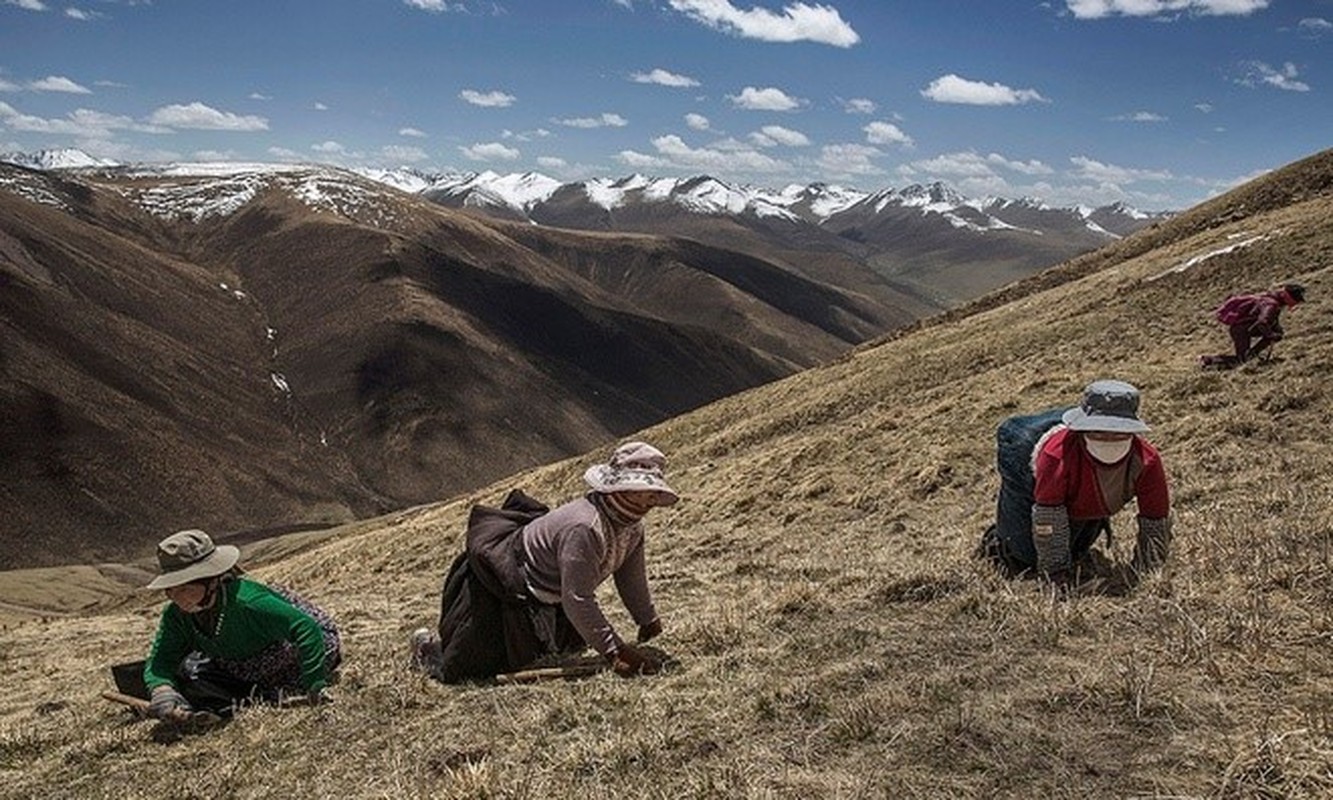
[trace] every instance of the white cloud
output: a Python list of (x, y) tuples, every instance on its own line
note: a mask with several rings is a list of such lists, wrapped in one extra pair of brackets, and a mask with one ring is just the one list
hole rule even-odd
[(516, 97), (501, 91), (495, 90), (487, 92), (481, 92), (471, 89), (464, 89), (459, 94), (460, 98), (471, 104), (483, 107), (508, 107), (516, 101)]
[(186, 105), (177, 104), (165, 106), (155, 110), (148, 119), (152, 124), (181, 129), (220, 130), (246, 132), (268, 130), (268, 123), (265, 118), (252, 115), (244, 116), (218, 110), (197, 101)]
[(6, 0), (7, 4), (14, 5), (27, 10), (38, 11), (43, 11), (47, 10), (47, 6), (39, 0)]
[(479, 161), (514, 160), (520, 157), (521, 153), (518, 149), (512, 148), (498, 142), (478, 143), (468, 147), (459, 147), (460, 152), (469, 160)]
[(860, 98), (853, 98), (843, 102), (844, 109), (847, 113), (858, 114), (873, 114), (877, 108), (877, 104), (868, 99)]
[(555, 170), (562, 169), (567, 166), (567, 162), (563, 158), (548, 156), (541, 156), (536, 159), (538, 165), (544, 168)]
[(879, 149), (866, 145), (852, 143), (825, 145), (816, 163), (827, 174), (841, 176), (874, 176), (884, 174), (884, 170), (874, 163), (873, 159), (884, 154)]
[(268, 154), (283, 161), (297, 161), (301, 160), (300, 154), (295, 151), (286, 148), (274, 146), (267, 149)]
[(341, 143), (331, 140), (312, 145), (310, 149), (323, 154), (338, 155), (347, 153), (346, 149)]
[(661, 157), (656, 157), (625, 150), (616, 156), (618, 160), (636, 169), (649, 168), (673, 168), (714, 172), (735, 172), (772, 173), (790, 171), (788, 163), (751, 149), (743, 149), (711, 147), (691, 148), (678, 136), (668, 135), (653, 139), (652, 143)]
[(1267, 8), (1272, 0), (1066, 0), (1067, 9), (1078, 19), (1097, 19), (1113, 16), (1151, 17), (1184, 13), (1200, 16), (1244, 16)]
[(1116, 116), (1109, 118), (1113, 121), (1122, 121), (1151, 123), (1167, 121), (1167, 117), (1151, 112), (1141, 111)]
[(20, 86), (0, 78), (0, 92), (16, 92), (21, 90)]
[(974, 152), (956, 152), (944, 154), (931, 158), (912, 162), (911, 167), (916, 171), (937, 178), (945, 177), (953, 179), (987, 177), (996, 175), (987, 159)]
[(259, 92), (253, 92), (246, 96), (250, 99), (260, 101), (267, 101), (272, 100), (272, 97)]
[(596, 117), (555, 119), (551, 121), (564, 126), (585, 129), (608, 127), (625, 127), (629, 122), (619, 115), (612, 113), (604, 113)]
[[(997, 170), (1005, 170), (1027, 176), (1046, 176), (1054, 174), (1055, 170), (1038, 160), (1020, 161), (1008, 158), (998, 153), (991, 153), (984, 156), (972, 151), (965, 151), (942, 154), (932, 158), (915, 161), (900, 168), (900, 174), (910, 176), (919, 181), (945, 180), (956, 185), (959, 190), (972, 195), (1011, 195), (1024, 193), (1024, 189), (1011, 185)], [(1034, 188), (1039, 193), (1044, 193), (1040, 187), (1026, 187), (1029, 194)]]
[(811, 143), (809, 138), (801, 132), (775, 125), (768, 125), (750, 135), (750, 140), (760, 147), (771, 147), (779, 145), (791, 147), (800, 147), (807, 146)]
[(413, 127), (403, 127), (397, 133), (402, 136), (417, 138), (427, 138), (427, 133)]
[(1194, 105), (1194, 108), (1202, 113), (1208, 114), (1215, 110), (1211, 103), (1201, 102)]
[(914, 143), (912, 137), (905, 133), (895, 125), (884, 121), (875, 121), (864, 126), (863, 130), (866, 134), (867, 140), (870, 144), (883, 145), (896, 144), (911, 148)]
[(1021, 104), (1035, 101), (1046, 102), (1037, 91), (1030, 89), (1016, 90), (998, 83), (988, 83), (966, 79), (954, 74), (949, 74), (936, 79), (925, 89), (920, 92), (922, 96), (935, 102), (992, 106)]
[(1077, 177), (1091, 179), (1099, 182), (1120, 184), (1139, 181), (1159, 181), (1170, 180), (1173, 176), (1169, 171), (1136, 169), (1116, 166), (1102, 163), (1084, 156), (1070, 158), (1076, 169), (1074, 173)]
[(29, 88), (34, 91), (70, 93), (75, 94), (92, 94), (91, 90), (63, 76), (50, 76), (30, 83)]
[(711, 125), (710, 121), (706, 116), (695, 113), (687, 113), (684, 117), (687, 126), (694, 130), (701, 131), (709, 130)]
[(64, 13), (66, 17), (82, 21), (88, 21), (103, 16), (96, 12), (84, 10), (72, 7), (67, 7)]
[(1298, 71), (1294, 64), (1288, 62), (1279, 70), (1263, 62), (1253, 61), (1241, 65), (1244, 74), (1236, 81), (1240, 84), (1251, 87), (1265, 85), (1288, 91), (1306, 92), (1310, 90), (1310, 86), (1302, 81), (1297, 80)]
[(1312, 17), (1301, 19), (1298, 24), (1298, 29), (1302, 34), (1313, 38), (1317, 38), (1328, 34), (1333, 31), (1333, 23), (1323, 18)]
[(459, 2), (450, 3), (443, 0), (404, 0), (405, 4), (411, 7), (435, 13), (450, 12), (466, 12), (467, 9), (465, 3)]
[(670, 7), (709, 27), (741, 37), (773, 42), (809, 41), (847, 48), (859, 42), (860, 38), (854, 29), (842, 19), (836, 8), (819, 4), (814, 5), (798, 2), (785, 6), (781, 15), (760, 7), (742, 11), (731, 4), (730, 0), (670, 0)]
[(388, 145), (381, 148), (381, 155), (387, 160), (400, 163), (414, 163), (427, 160), (429, 156), (423, 149), (414, 146)]
[(736, 107), (752, 110), (773, 111), (788, 111), (800, 107), (804, 101), (791, 97), (781, 90), (773, 87), (760, 89), (746, 86), (739, 95), (727, 95)]
[(109, 138), (113, 131), (124, 130), (158, 134), (171, 133), (170, 129), (161, 126), (141, 123), (125, 116), (113, 115), (86, 109), (77, 109), (62, 119), (46, 119), (22, 113), (5, 103), (0, 103), (0, 122), (14, 130), (29, 132), (73, 136), (99, 140)]
[(638, 72), (632, 73), (631, 78), (634, 82), (654, 84), (671, 87), (696, 87), (700, 85), (699, 81), (687, 76), (676, 74), (660, 68), (656, 68), (647, 73)]
[(321, 111), (326, 111), (329, 107), (325, 104), (321, 102), (315, 102), (312, 107), (314, 110)]
[(987, 162), (1025, 175), (1049, 175), (1054, 173), (1054, 169), (1038, 160), (1020, 161), (1011, 160), (997, 153), (991, 153), (986, 158)]
[(502, 131), (501, 137), (505, 139), (511, 139), (521, 142), (527, 142), (539, 139), (547, 138), (551, 135), (550, 131), (542, 128), (538, 128), (530, 131), (524, 131), (516, 132), (506, 129)]

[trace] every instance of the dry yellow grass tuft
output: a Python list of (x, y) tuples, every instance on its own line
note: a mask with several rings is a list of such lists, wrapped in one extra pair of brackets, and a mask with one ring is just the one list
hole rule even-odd
[[(336, 704), (324, 708), (248, 709), (220, 730), (167, 743), (98, 698), (109, 663), (143, 656), (156, 619), (155, 597), (103, 612), (13, 624), (0, 633), (0, 794), (15, 797), (830, 797), (1131, 797), (1312, 798), (1333, 796), (1333, 505), (1325, 477), (1333, 472), (1333, 411), (1325, 381), (1333, 365), (1333, 203), (1331, 154), (1322, 155), (1302, 191), (1264, 205), (1253, 187), (1137, 238), (1033, 285), (785, 380), (720, 402), (641, 433), (668, 453), (683, 502), (650, 518), (649, 573), (667, 627), (660, 643), (680, 664), (660, 677), (625, 682), (612, 676), (519, 686), (440, 686), (406, 669), (406, 632), (436, 620), (439, 580), (457, 549), (470, 503), (496, 503), (512, 485), (555, 503), (579, 493), (581, 469), (600, 452), (526, 473), (467, 497), (360, 524), (287, 553), (257, 570), (261, 578), (296, 587), (334, 612), (344, 628), (347, 664)], [(994, 503), (993, 429), (1008, 414), (1071, 402), (1098, 376), (1136, 383), (1173, 484), (1177, 538), (1168, 569), (1128, 590), (1109, 584), (1062, 600), (1033, 581), (1005, 581), (970, 556)], [(1289, 334), (1271, 360), (1228, 373), (1198, 372), (1194, 355), (1224, 348), (1225, 335), (1206, 313), (1226, 294), (1292, 278), (1308, 285), (1310, 302), (1284, 318)], [(1134, 526), (1128, 511), (1119, 517), (1112, 561), (1125, 561)], [(1255, 244), (1182, 266), (1254, 235)], [(629, 622), (609, 595), (616, 622)]]

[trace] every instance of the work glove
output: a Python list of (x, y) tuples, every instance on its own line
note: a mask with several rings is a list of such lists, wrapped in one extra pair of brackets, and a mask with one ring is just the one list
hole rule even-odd
[(1064, 569), (1058, 569), (1047, 574), (1047, 579), (1052, 587), (1058, 592), (1062, 594), (1069, 592), (1073, 584), (1073, 578), (1070, 570)]
[(645, 625), (640, 626), (638, 630), (637, 643), (643, 643), (661, 634), (663, 630), (663, 626), (660, 617)]
[(150, 702), (148, 708), (148, 715), (159, 720), (166, 720), (177, 719), (190, 713), (192, 709), (186, 698), (170, 685), (159, 685), (152, 690)]
[(1152, 518), (1141, 516), (1137, 517), (1138, 531), (1132, 562), (1133, 568), (1141, 574), (1156, 570), (1163, 566), (1168, 557), (1172, 535), (1170, 517)]
[(610, 653), (607, 657), (614, 672), (621, 677), (629, 678), (641, 675), (652, 675), (661, 671), (661, 663), (657, 658), (645, 651), (627, 643), (622, 643), (617, 650)]

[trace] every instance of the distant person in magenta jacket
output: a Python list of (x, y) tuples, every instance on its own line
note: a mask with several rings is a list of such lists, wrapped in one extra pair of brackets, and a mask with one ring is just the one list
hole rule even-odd
[(150, 704), (148, 713), (160, 719), (178, 718), (179, 713), (200, 710), (229, 714), (237, 704), (247, 701), (276, 701), (282, 693), (304, 694), (311, 703), (327, 702), (330, 677), (340, 661), (340, 637), (329, 615), (287, 590), (268, 586), (244, 575), (238, 566), (239, 550), (231, 545), (216, 545), (204, 531), (188, 530), (170, 535), (157, 545), (161, 574), (148, 585), (149, 589), (162, 590), (171, 602), (162, 612), (157, 633), (142, 673)]
[(1070, 584), (1082, 559), (1103, 531), (1109, 532), (1109, 519), (1132, 500), (1136, 502), (1138, 530), (1132, 565), (1137, 574), (1158, 568), (1166, 561), (1171, 536), (1169, 494), (1164, 466), (1157, 450), (1140, 435), (1150, 429), (1138, 416), (1140, 394), (1134, 386), (1118, 380), (1098, 380), (1087, 386), (1080, 406), (1007, 420), (998, 428), (998, 465), (1001, 477), (996, 520), (983, 541), (983, 550), (1015, 572), (1033, 571), (1061, 586)]
[(1214, 311), (1217, 320), (1227, 326), (1234, 348), (1234, 354), (1203, 355), (1198, 359), (1204, 369), (1229, 369), (1240, 365), (1260, 354), (1282, 339), (1284, 334), (1280, 322), (1281, 311), (1304, 302), (1305, 290), (1303, 284), (1287, 283), (1271, 291), (1255, 294), (1233, 295)]

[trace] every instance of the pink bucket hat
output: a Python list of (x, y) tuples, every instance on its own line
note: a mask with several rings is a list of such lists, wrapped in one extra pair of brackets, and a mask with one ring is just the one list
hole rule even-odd
[(661, 450), (642, 442), (628, 442), (617, 447), (606, 464), (594, 465), (585, 472), (584, 479), (596, 492), (607, 493), (625, 491), (652, 491), (658, 494), (658, 505), (672, 505), (680, 499), (678, 493), (667, 484), (664, 475), (667, 460)]

